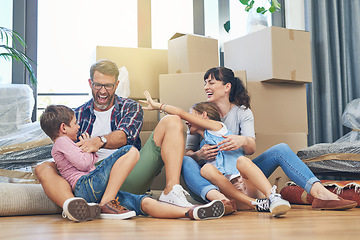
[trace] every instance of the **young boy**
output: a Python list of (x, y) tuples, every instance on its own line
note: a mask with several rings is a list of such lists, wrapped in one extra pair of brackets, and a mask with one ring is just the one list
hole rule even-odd
[[(100, 203), (92, 205), (93, 218), (99, 218), (124, 219), (132, 217), (136, 215), (149, 215), (160, 218), (178, 218), (187, 217), (191, 219), (209, 219), (221, 217), (224, 213), (224, 204), (220, 201), (214, 201), (202, 206), (195, 206), (191, 208), (184, 208), (161, 203), (145, 195), (137, 195), (125, 192), (119, 190), (124, 181), (139, 159), (139, 152), (135, 147), (127, 145), (119, 149), (107, 158), (103, 160), (101, 164), (95, 168), (98, 157), (96, 153), (83, 152), (75, 143), (77, 140), (77, 133), (79, 128), (73, 110), (63, 105), (50, 105), (45, 110), (40, 119), (40, 125), (43, 130), (52, 140), (54, 144), (51, 154), (60, 173), (70, 184), (76, 197), (79, 197), (79, 202), (84, 198), (87, 202)], [(75, 219), (69, 213), (69, 209), (64, 209), (63, 215), (74, 221), (89, 220), (87, 219)], [(85, 133), (80, 136), (80, 140), (90, 138), (89, 134)]]

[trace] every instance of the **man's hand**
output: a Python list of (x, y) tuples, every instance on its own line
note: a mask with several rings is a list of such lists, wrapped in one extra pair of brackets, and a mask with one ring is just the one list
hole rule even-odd
[(103, 144), (99, 137), (97, 137), (89, 138), (89, 136), (86, 132), (87, 136), (82, 136), (85, 134), (82, 134), (79, 138), (80, 141), (76, 143), (77, 147), (78, 145), (82, 151), (87, 152), (97, 152)]

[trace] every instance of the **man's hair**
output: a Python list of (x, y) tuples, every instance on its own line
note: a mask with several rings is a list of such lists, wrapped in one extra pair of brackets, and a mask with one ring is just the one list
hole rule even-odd
[(209, 118), (209, 119), (217, 121), (221, 121), (221, 119), (218, 108), (217, 107), (214, 103), (210, 102), (200, 102), (195, 104), (194, 104), (192, 108), (194, 110), (201, 114), (206, 111)]
[(68, 126), (70, 126), (70, 123), (74, 116), (74, 111), (70, 108), (66, 106), (62, 105), (49, 105), (42, 114), (40, 118), (40, 124), (42, 129), (52, 140), (56, 139), (59, 135), (59, 132), (61, 124), (64, 123)]
[(118, 68), (115, 62), (109, 60), (103, 59), (104, 60), (100, 60), (92, 65), (90, 69), (90, 78), (92, 82), (93, 80), (93, 79), (95, 71), (97, 71), (105, 75), (115, 76), (115, 82), (118, 80), (119, 72)]

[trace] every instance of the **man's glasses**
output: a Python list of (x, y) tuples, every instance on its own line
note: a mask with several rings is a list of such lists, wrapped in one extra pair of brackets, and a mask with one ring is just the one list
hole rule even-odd
[(96, 83), (92, 82), (92, 86), (95, 90), (99, 90), (103, 87), (105, 87), (106, 90), (113, 90), (115, 85), (116, 84), (104, 84)]

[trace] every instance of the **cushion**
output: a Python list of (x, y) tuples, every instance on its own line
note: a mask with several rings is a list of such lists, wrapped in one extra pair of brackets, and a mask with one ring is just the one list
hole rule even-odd
[(33, 184), (11, 183), (0, 183), (0, 216), (28, 215), (39, 214), (50, 214), (61, 213), (62, 209), (59, 207), (46, 196), (41, 185), (39, 184)]
[[(341, 181), (321, 180), (323, 184), (328, 190), (337, 194), (341, 197), (348, 200), (352, 200), (357, 202), (357, 207), (360, 207), (360, 180), (345, 181)], [(314, 198), (310, 195), (303, 189), (292, 182), (288, 182), (286, 186), (282, 189), (280, 193), (284, 199), (288, 200), (291, 204), (311, 204)]]

